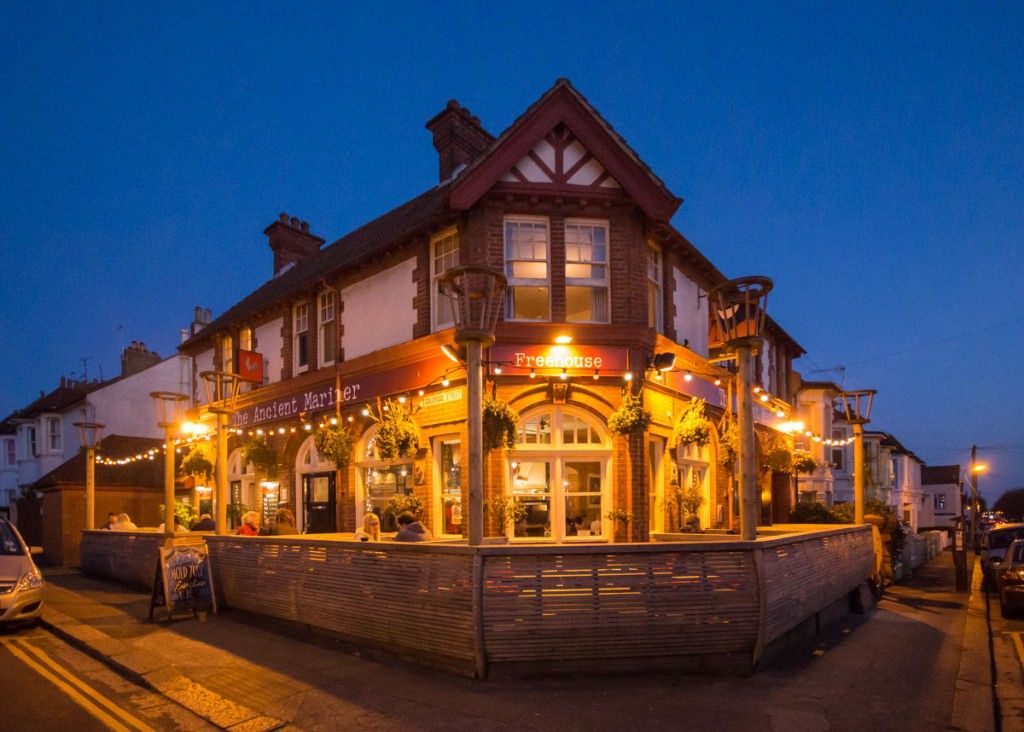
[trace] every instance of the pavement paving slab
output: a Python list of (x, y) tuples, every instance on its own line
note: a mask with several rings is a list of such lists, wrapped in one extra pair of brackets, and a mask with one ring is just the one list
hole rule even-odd
[[(865, 616), (849, 616), (808, 644), (793, 648), (755, 675), (744, 679), (657, 674), (475, 681), (405, 664), (302, 629), (234, 611), (202, 619), (147, 622), (148, 595), (71, 572), (49, 577), (45, 622), (107, 662), (220, 727), (241, 730), (297, 729), (464, 730), (682, 729), (811, 731), (899, 727), (900, 718), (917, 720), (917, 728), (985, 730), (994, 729), (984, 602), (977, 585), (969, 596), (953, 592), (952, 563), (947, 553), (919, 570), (907, 584), (890, 587), (885, 599)], [(1004, 714), (1024, 708), (1015, 653), (1016, 680), (1006, 677)], [(895, 649), (913, 638), (912, 659)], [(924, 710), (914, 700), (928, 700)]]

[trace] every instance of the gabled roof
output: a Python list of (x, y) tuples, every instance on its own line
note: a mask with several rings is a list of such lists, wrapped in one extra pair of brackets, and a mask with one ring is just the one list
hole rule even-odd
[(564, 124), (580, 142), (601, 164), (651, 219), (667, 223), (681, 202), (649, 168), (612, 127), (572, 85), (568, 79), (561, 78), (503, 132), (485, 153), (459, 175), (452, 186), (450, 202), (453, 209), (462, 210), (470, 208), (540, 140), (559, 124)]
[(337, 240), (308, 259), (299, 262), (289, 269), (264, 284), (222, 314), (178, 347), (186, 351), (202, 342), (227, 325), (241, 321), (277, 303), (300, 294), (316, 279), (329, 276), (338, 271), (384, 254), (423, 227), (434, 221), (447, 211), (446, 198), (449, 186), (441, 185), (425, 192)]
[(805, 380), (801, 379), (801, 389), (819, 389), (829, 391), (842, 392), (842, 388), (833, 382), (829, 381), (819, 381)]
[(929, 466), (922, 466), (921, 471), (921, 481), (922, 485), (951, 484), (958, 484), (960, 479), (960, 465)]
[(65, 382), (49, 393), (42, 395), (27, 406), (11, 414), (7, 419), (11, 420), (30, 419), (43, 413), (58, 413), (83, 400), (91, 392), (103, 386), (109, 382)]
[[(95, 480), (97, 486), (125, 486), (162, 488), (164, 484), (164, 461), (161, 455), (153, 460), (144, 460), (122, 465), (114, 465), (110, 466), (99, 463), (95, 466)], [(85, 484), (85, 451), (80, 452), (37, 480), (32, 487), (38, 490), (64, 483), (73, 484)], [(163, 442), (159, 439), (111, 435), (102, 439), (97, 451), (98, 455), (122, 456), (143, 453), (151, 449), (160, 447)]]

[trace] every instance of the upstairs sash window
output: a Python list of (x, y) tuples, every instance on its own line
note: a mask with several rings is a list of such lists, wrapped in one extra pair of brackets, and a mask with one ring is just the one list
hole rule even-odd
[(647, 263), (646, 267), (647, 283), (648, 326), (653, 328), (658, 332), (664, 332), (663, 303), (663, 267), (662, 252), (653, 245), (648, 245), (647, 252)]
[(440, 293), (440, 279), (446, 272), (459, 264), (459, 242), (457, 234), (453, 229), (433, 240), (431, 254), (432, 276), (433, 287), (432, 296), (433, 330), (437, 331), (454, 326), (453, 304), (449, 298)]
[(320, 367), (331, 365), (335, 362), (337, 351), (337, 338), (335, 296), (334, 291), (325, 291), (318, 296), (319, 343), (319, 363)]
[(550, 321), (550, 291), (549, 232), (547, 220), (535, 219), (506, 219), (504, 227), (506, 275), (508, 279), (508, 287), (506, 297), (506, 318), (510, 320), (531, 321)]
[(308, 331), (309, 327), (309, 306), (306, 302), (295, 305), (293, 312), (293, 328), (294, 350), (293, 358), (296, 373), (307, 371), (309, 367)]
[(608, 229), (606, 224), (567, 221), (565, 225), (566, 274), (566, 322), (578, 322), (609, 323), (608, 244)]

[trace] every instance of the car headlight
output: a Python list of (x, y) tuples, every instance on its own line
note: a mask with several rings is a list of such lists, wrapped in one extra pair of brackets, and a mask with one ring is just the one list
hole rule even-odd
[(44, 583), (42, 575), (35, 568), (21, 577), (15, 589), (16, 592), (41, 588)]

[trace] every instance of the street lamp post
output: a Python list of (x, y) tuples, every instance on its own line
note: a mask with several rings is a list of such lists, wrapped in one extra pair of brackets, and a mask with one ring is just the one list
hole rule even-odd
[(95, 461), (96, 451), (101, 441), (104, 425), (93, 422), (77, 422), (73, 424), (79, 431), (80, 443), (86, 454), (85, 461), (86, 516), (86, 530), (93, 530), (95, 526)]
[(863, 425), (870, 422), (870, 415), (876, 390), (857, 390), (840, 392), (839, 397), (842, 401), (846, 419), (852, 426), (854, 442), (854, 524), (863, 524), (865, 520), (864, 463)]
[(978, 524), (977, 517), (980, 507), (979, 492), (978, 485), (980, 481), (980, 475), (987, 469), (987, 465), (977, 463), (977, 446), (972, 446), (970, 473), (971, 473), (971, 478), (967, 480), (972, 490), (971, 513), (970, 540), (976, 554), (979, 550), (977, 543), (977, 536)]
[(739, 446), (740, 528), (742, 540), (756, 539), (756, 517), (757, 495), (752, 387), (754, 382), (753, 358), (760, 349), (765, 324), (767, 297), (774, 284), (768, 277), (750, 276), (735, 279), (713, 288), (708, 294), (717, 329), (717, 337), (724, 345), (729, 355), (734, 356), (737, 363), (737, 384), (736, 391)]
[(164, 504), (164, 543), (167, 547), (173, 544), (175, 528), (175, 500), (174, 491), (175, 455), (174, 430), (183, 417), (188, 399), (187, 395), (174, 392), (151, 392), (150, 396), (152, 400), (157, 425), (165, 430), (165, 474), (164, 487), (165, 491)]
[(230, 372), (204, 371), (199, 374), (203, 382), (207, 400), (207, 410), (216, 416), (217, 424), (217, 457), (215, 471), (215, 519), (217, 535), (226, 535), (228, 531), (227, 521), (228, 487), (227, 459), (228, 417), (235, 412), (235, 407), (242, 381), (240, 375)]
[(469, 517), (468, 536), (469, 546), (479, 546), (483, 539), (483, 457), (482, 424), (483, 417), (482, 348), (494, 342), (494, 331), (497, 319), (501, 311), (507, 280), (501, 272), (490, 268), (473, 265), (453, 267), (441, 279), (442, 292), (452, 300), (456, 343), (465, 345), (467, 370), (468, 484)]

